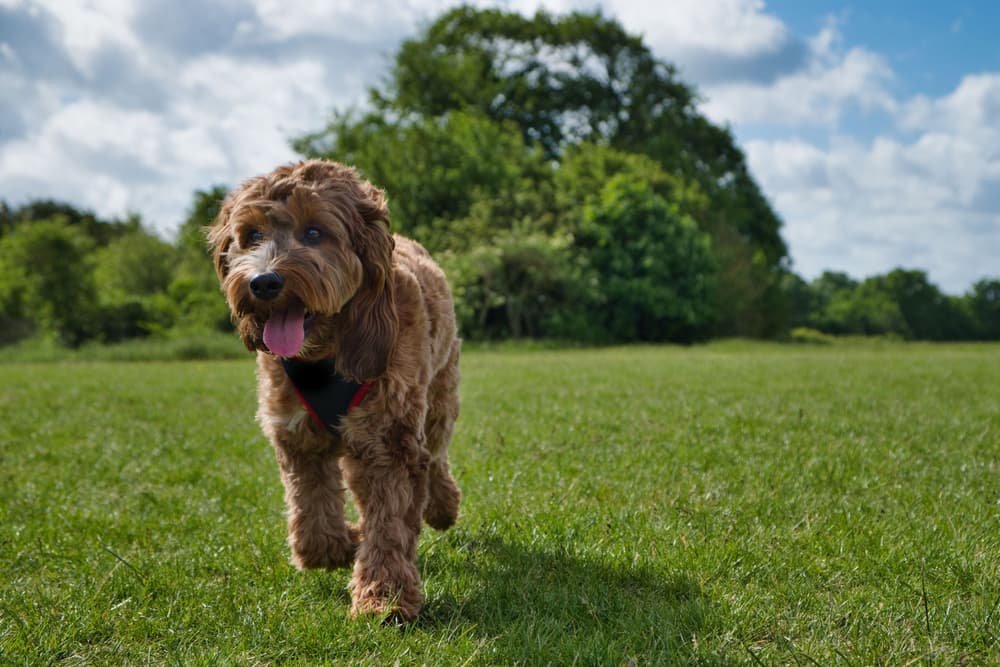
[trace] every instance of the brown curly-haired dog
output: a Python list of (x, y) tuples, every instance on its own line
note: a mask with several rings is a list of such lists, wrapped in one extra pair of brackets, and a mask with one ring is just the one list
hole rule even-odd
[[(292, 561), (298, 568), (337, 568), (355, 564), (351, 583), (352, 613), (388, 613), (407, 620), (417, 615), (422, 599), (415, 555), (422, 516), (433, 528), (446, 529), (455, 522), (461, 495), (450, 473), (447, 452), (458, 410), (459, 348), (453, 304), (443, 273), (420, 244), (388, 232), (389, 216), (383, 191), (360, 179), (354, 169), (328, 161), (311, 160), (280, 167), (267, 175), (250, 179), (228, 197), (208, 234), (220, 282), (246, 347), (257, 351), (258, 421), (274, 447), (285, 492)], [(312, 367), (329, 379), (336, 373), (351, 398), (349, 413), (324, 419), (303, 388), (290, 380), (291, 364)], [(343, 516), (345, 479), (362, 517), (357, 527), (346, 522)]]

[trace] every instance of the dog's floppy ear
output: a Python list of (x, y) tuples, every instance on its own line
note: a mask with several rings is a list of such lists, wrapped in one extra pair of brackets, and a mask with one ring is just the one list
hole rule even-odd
[(204, 228), (209, 246), (212, 250), (214, 266), (220, 282), (224, 280), (229, 271), (227, 256), (232, 240), (232, 231), (230, 221), (230, 215), (232, 207), (231, 199), (227, 197), (223, 203), (213, 225)]
[(344, 308), (340, 317), (340, 347), (336, 356), (337, 370), (346, 377), (358, 381), (370, 380), (382, 374), (388, 367), (398, 333), (398, 320), (395, 306), (392, 264), (395, 244), (389, 230), (389, 215), (384, 193), (367, 182), (359, 182), (355, 204), (358, 214), (349, 228), (353, 246), (362, 263), (363, 275), (361, 286)]

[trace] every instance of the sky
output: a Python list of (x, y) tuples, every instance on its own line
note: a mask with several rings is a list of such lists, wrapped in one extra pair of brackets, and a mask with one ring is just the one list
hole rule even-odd
[[(1000, 39), (1000, 3), (990, 0), (940, 2), (789, 0), (608, 0), (476, 1), (476, 6), (496, 6), (529, 14), (542, 7), (554, 13), (598, 8), (644, 39), (657, 57), (676, 65), (683, 80), (698, 89), (700, 110), (713, 121), (731, 128), (758, 183), (782, 220), (794, 271), (810, 280), (825, 270), (843, 271), (859, 279), (900, 267), (924, 269), (945, 292), (961, 295), (980, 277), (1000, 277)], [(147, 225), (169, 239), (185, 216), (195, 190), (222, 184), (230, 186), (296, 158), (289, 139), (321, 128), (332, 110), (365, 104), (367, 89), (384, 79), (399, 44), (456, 3), (443, 0), (390, 0), (383, 2), (267, 0), (0, 0), (0, 198), (15, 206), (35, 198), (57, 198), (109, 218), (139, 213)]]

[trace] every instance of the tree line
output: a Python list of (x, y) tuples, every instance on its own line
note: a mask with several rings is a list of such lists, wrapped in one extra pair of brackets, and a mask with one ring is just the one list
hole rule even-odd
[[(797, 326), (832, 334), (896, 335), (913, 340), (1000, 339), (1000, 281), (983, 279), (961, 297), (945, 296), (921, 271), (901, 269), (860, 281), (831, 271), (808, 283), (792, 271), (779, 220), (753, 178), (729, 130), (712, 124), (696, 108), (697, 97), (672, 66), (656, 59), (641, 40), (601, 13), (533, 16), (463, 7), (448, 11), (401, 47), (383, 84), (370, 89), (367, 106), (335, 111), (326, 126), (293, 142), (299, 154), (348, 162), (388, 192), (394, 229), (421, 241), (442, 263), (451, 282), (463, 336), (472, 339), (547, 337), (598, 343), (641, 341), (693, 342), (715, 336), (781, 337)], [(37, 201), (15, 208), (0, 204), (0, 340), (7, 342), (38, 333), (56, 336), (67, 344), (229, 327), (228, 319), (204, 245), (202, 230), (212, 219), (227, 189), (217, 186), (195, 193), (189, 213), (172, 244), (149, 232), (137, 217), (107, 221), (59, 202)]]

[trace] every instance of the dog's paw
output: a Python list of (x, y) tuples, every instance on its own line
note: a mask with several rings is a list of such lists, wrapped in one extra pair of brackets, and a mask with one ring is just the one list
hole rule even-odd
[(352, 566), (354, 561), (359, 539), (359, 532), (355, 527), (349, 526), (345, 534), (334, 537), (330, 536), (325, 539), (310, 539), (306, 545), (301, 542), (292, 544), (291, 563), (300, 570), (311, 569), (338, 569)]
[(357, 568), (351, 586), (352, 600), (351, 615), (355, 618), (362, 616), (383, 616), (383, 621), (391, 624), (412, 621), (417, 615), (423, 602), (415, 567), (411, 573), (397, 572), (395, 578), (383, 570), (381, 577), (365, 581), (364, 577), (359, 578)]
[(456, 523), (458, 513), (456, 508), (445, 507), (434, 505), (428, 505), (423, 517), (426, 523), (435, 530), (442, 531), (446, 530)]
[(428, 501), (423, 514), (424, 521), (433, 528), (440, 531), (450, 528), (456, 521), (458, 516), (461, 494), (451, 478), (446, 478), (431, 487)]
[(422, 602), (422, 597), (418, 590), (409, 594), (405, 591), (400, 594), (392, 595), (373, 595), (352, 598), (351, 617), (356, 618), (365, 616), (382, 617), (382, 623), (386, 625), (399, 625), (415, 620), (420, 610)]

